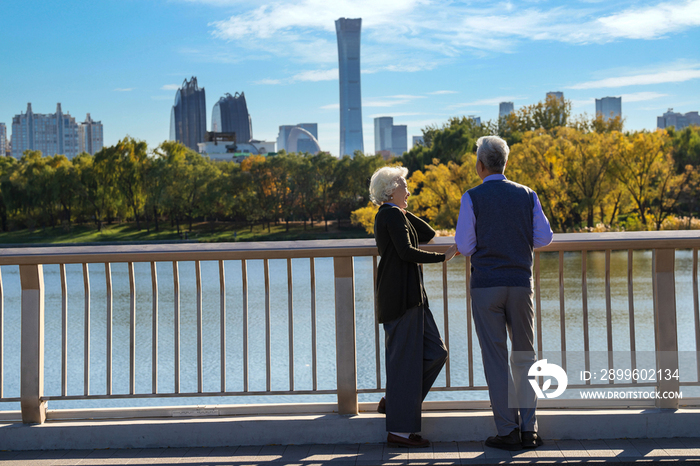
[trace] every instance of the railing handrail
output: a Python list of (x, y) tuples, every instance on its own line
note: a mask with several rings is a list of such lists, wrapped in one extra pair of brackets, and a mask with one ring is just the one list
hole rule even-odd
[[(373, 238), (360, 239), (341, 239), (257, 242), (114, 245), (94, 245), (16, 248), (0, 250), (0, 265), (21, 265), (120, 262), (182, 261), (280, 259), (294, 258), (372, 256), (377, 255), (377, 249)], [(551, 245), (537, 250), (541, 252), (564, 251), (637, 249), (686, 249), (700, 247), (700, 230), (676, 230), (672, 231), (583, 233), (555, 234)], [(428, 250), (443, 251), (455, 240), (451, 237), (439, 237), (423, 247)]]

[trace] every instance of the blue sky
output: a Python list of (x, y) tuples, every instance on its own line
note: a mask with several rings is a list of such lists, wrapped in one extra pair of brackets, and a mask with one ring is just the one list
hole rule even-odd
[(334, 19), (362, 17), (362, 85), (365, 152), (373, 152), (373, 117), (393, 115), (395, 124), (408, 124), (409, 139), (427, 125), (444, 123), (450, 116), (475, 115), (485, 120), (497, 118), (499, 101), (513, 101), (516, 108), (543, 100), (547, 91), (562, 91), (573, 103), (573, 113), (595, 113), (594, 98), (621, 95), (626, 130), (654, 129), (657, 117), (671, 107), (682, 113), (700, 110), (700, 0), (652, 1), (551, 1), (469, 2), (418, 0), (294, 0), (261, 1), (219, 0), (128, 0), (68, 1), (4, 0), (0, 10), (2, 53), (0, 57), (0, 120), (10, 128), (13, 115), (23, 112), (30, 101), (35, 113), (54, 113), (57, 102), (81, 122), (88, 112), (105, 126), (105, 144), (113, 144), (127, 134), (156, 146), (169, 137), (169, 121), (176, 88), (187, 78), (196, 75), (207, 96), (207, 126), (211, 126), (211, 108), (224, 93), (245, 92), (256, 139), (276, 140), (279, 125), (318, 122), (321, 148), (337, 155), (339, 149), (337, 55)]

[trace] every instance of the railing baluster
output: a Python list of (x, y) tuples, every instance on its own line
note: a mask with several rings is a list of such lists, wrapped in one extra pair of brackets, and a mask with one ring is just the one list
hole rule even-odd
[(242, 332), (243, 336), (242, 340), (243, 348), (243, 372), (244, 392), (248, 392), (249, 387), (248, 382), (248, 313), (248, 294), (247, 271), (247, 264), (246, 260), (241, 260), (242, 274)]
[[(588, 299), (587, 276), (587, 250), (582, 250), (581, 255), (582, 289), (582, 303), (583, 335), (585, 366), (585, 371), (590, 371), (590, 356), (589, 351), (590, 347), (589, 342), (589, 329), (588, 325), (589, 321), (588, 310)], [(590, 385), (590, 380), (586, 380), (586, 384)]]
[(203, 327), (202, 298), (201, 267), (200, 261), (195, 261), (196, 287), (196, 316), (197, 346), (197, 379), (198, 393), (203, 393)]
[(357, 381), (356, 343), (355, 318), (354, 272), (353, 257), (334, 257), (335, 311), (336, 353), (338, 414), (358, 414)]
[(113, 305), (113, 294), (111, 270), (111, 266), (109, 262), (105, 262), (106, 298), (106, 370), (106, 393), (111, 396), (112, 392), (112, 355), (113, 343), (112, 339)]
[[(631, 362), (631, 370), (635, 370), (637, 366), (636, 355), (635, 325), (634, 310), (633, 279), (633, 249), (628, 249), (628, 268), (627, 273), (628, 295), (628, 304), (629, 324), (630, 340)], [(631, 383), (637, 383), (636, 378)]]
[(130, 303), (130, 382), (130, 394), (135, 394), (136, 354), (136, 296), (135, 287), (134, 266), (133, 262), (128, 262)]
[(173, 261), (174, 300), (174, 318), (173, 322), (174, 330), (174, 393), (180, 393), (180, 299), (179, 276), (179, 267), (177, 261)]
[[(67, 281), (65, 264), (60, 264), (59, 268), (59, 272), (61, 280), (61, 301), (62, 305), (61, 312), (62, 319), (61, 332), (61, 390), (62, 396), (67, 396), (67, 345), (68, 334), (67, 301)], [(2, 378), (2, 362), (0, 358), (0, 381)], [(0, 319), (0, 339), (1, 341), (2, 324)], [(0, 397), (2, 397), (2, 385), (0, 382)], [(0, 353), (2, 350), (2, 346), (0, 343)]]
[(158, 376), (158, 293), (157, 270), (157, 266), (155, 261), (151, 261), (152, 292), (152, 393), (156, 394), (158, 390), (158, 386), (157, 382)]
[[(607, 340), (608, 356), (608, 366), (610, 369), (614, 368), (613, 347), (612, 315), (611, 302), (610, 268), (611, 254), (611, 250), (606, 249), (605, 254), (605, 271), (606, 315)], [(610, 377), (609, 380), (610, 385), (614, 383), (614, 378)]]
[(541, 302), (541, 280), (540, 257), (540, 252), (535, 252), (534, 263), (534, 276), (536, 300), (535, 304), (536, 306), (536, 315), (537, 337), (538, 359), (542, 359), (543, 345), (542, 313)]
[(20, 386), (22, 419), (23, 423), (43, 423), (46, 418), (46, 401), (42, 400), (44, 387), (44, 281), (42, 265), (20, 265), (19, 268), (22, 293), (21, 298), (21, 350), (20, 354), (21, 364), (21, 381)]
[(560, 311), (561, 350), (562, 358), (562, 368), (566, 371), (567, 367), (566, 348), (566, 326), (565, 303), (564, 274), (564, 252), (559, 250), (559, 289)]
[(466, 256), (465, 282), (466, 292), (467, 325), (467, 342), (468, 356), (469, 388), (474, 386), (473, 350), (472, 327), (472, 319), (471, 296), (470, 284), (471, 266), (470, 256)]
[(220, 350), (221, 360), (221, 392), (226, 392), (226, 299), (225, 276), (224, 261), (219, 259), (220, 294), (220, 342), (221, 346)]
[(294, 332), (293, 309), (293, 298), (292, 265), (291, 258), (287, 258), (288, 297), (288, 328), (289, 350), (289, 390), (294, 392)]
[(696, 354), (697, 376), (697, 381), (700, 382), (700, 357), (697, 356), (700, 354), (700, 305), (698, 283), (698, 248), (694, 248), (693, 251), (692, 273), (693, 293), (695, 324), (695, 340)]
[[(654, 303), (655, 342), (657, 370), (662, 370), (664, 374), (675, 374), (679, 368), (675, 283), (675, 249), (653, 249), (653, 281)], [(679, 392), (679, 379), (669, 378), (664, 377), (658, 377), (657, 386), (659, 392)], [(678, 398), (664, 398), (658, 397), (656, 401), (656, 408), (678, 409), (679, 403)]]
[(270, 307), (270, 290), (269, 267), (269, 263), (268, 259), (264, 259), (264, 279), (265, 301), (265, 344), (266, 366), (266, 390), (271, 392), (271, 330)]
[(317, 369), (316, 326), (316, 292), (315, 269), (315, 257), (310, 257), (310, 281), (311, 291), (310, 295), (311, 303), (311, 311), (312, 355), (312, 387), (315, 392), (317, 389)]
[[(450, 345), (449, 342), (449, 323), (448, 300), (447, 264), (448, 262), (442, 262), (442, 276), (443, 298), (444, 322), (444, 342), (449, 354)], [(446, 386), (451, 387), (450, 359), (448, 356), (445, 366), (446, 372)]]
[[(374, 314), (375, 345), (375, 357), (376, 379), (376, 388), (381, 390), (381, 367), (380, 350), (379, 327), (376, 295), (375, 297), (373, 292)], [(377, 275), (377, 256), (373, 256), (373, 277), (372, 286), (374, 291), (374, 284), (376, 283)]]
[(90, 361), (90, 293), (89, 272), (88, 263), (83, 263), (84, 295), (84, 376), (84, 394), (85, 396), (89, 395), (89, 383)]

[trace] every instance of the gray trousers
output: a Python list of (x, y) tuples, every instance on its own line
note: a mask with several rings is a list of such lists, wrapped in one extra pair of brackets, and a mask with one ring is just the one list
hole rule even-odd
[(390, 432), (405, 432), (412, 433), (421, 431), (421, 409), (422, 403), (447, 359), (447, 350), (440, 336), (431, 311), (427, 307), (419, 306), (407, 310), (405, 314), (399, 318), (383, 324), (385, 333), (386, 367), (386, 430)]
[[(483, 363), (491, 405), (498, 434), (502, 436), (508, 435), (513, 429), (518, 428), (522, 431), (537, 431), (536, 410), (537, 397), (528, 380), (528, 370), (536, 360), (534, 345), (534, 319), (533, 290), (526, 287), (490, 287), (471, 289), (474, 322), (481, 347)], [(509, 370), (507, 340), (510, 335), (512, 353)]]

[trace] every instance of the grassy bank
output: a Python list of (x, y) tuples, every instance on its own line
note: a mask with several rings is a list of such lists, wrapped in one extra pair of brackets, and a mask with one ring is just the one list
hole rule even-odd
[(313, 229), (308, 222), (305, 229), (303, 223), (290, 222), (288, 232), (285, 223), (268, 225), (245, 226), (240, 224), (203, 222), (194, 224), (191, 232), (186, 228), (181, 228), (180, 233), (168, 223), (161, 223), (159, 231), (154, 230), (152, 225), (148, 231), (143, 224), (141, 230), (137, 229), (135, 223), (127, 223), (104, 225), (101, 231), (94, 225), (74, 225), (69, 229), (62, 227), (29, 230), (29, 229), (7, 232), (0, 232), (0, 244), (56, 244), (77, 243), (167, 241), (187, 240), (205, 242), (262, 241), (275, 241), (317, 239), (361, 238), (370, 237), (362, 228), (338, 226), (336, 222), (329, 222), (327, 232), (323, 222), (314, 224)]

